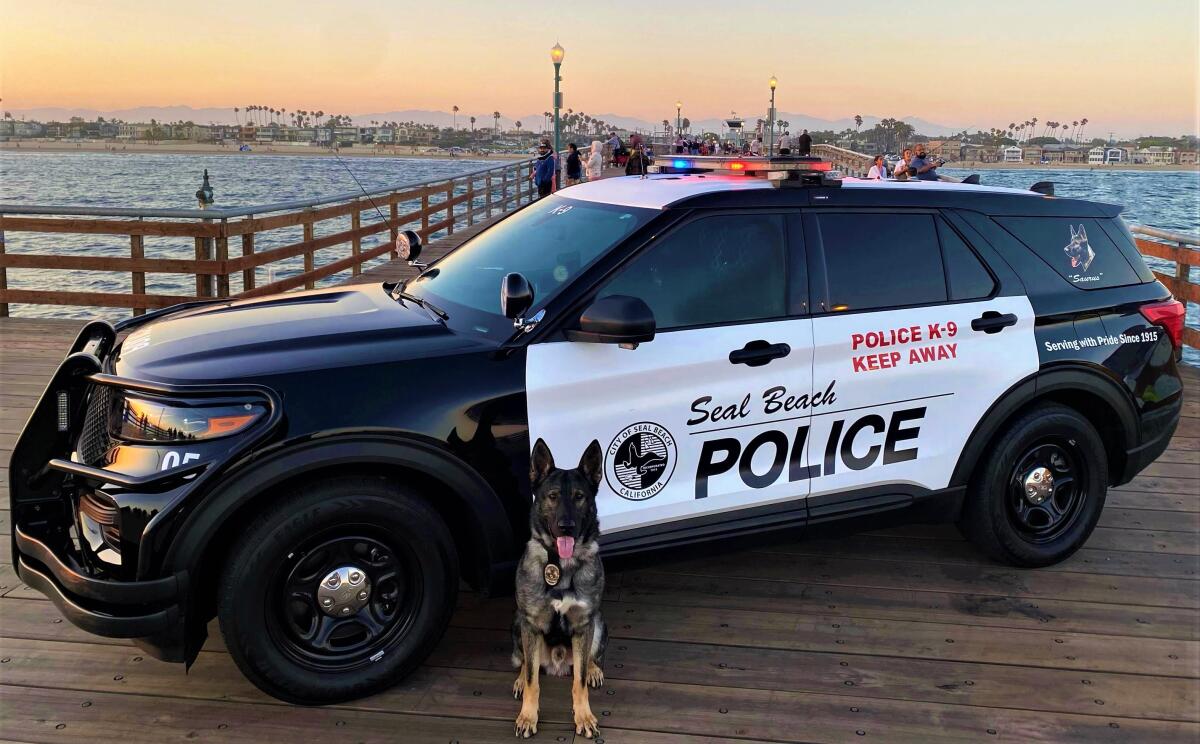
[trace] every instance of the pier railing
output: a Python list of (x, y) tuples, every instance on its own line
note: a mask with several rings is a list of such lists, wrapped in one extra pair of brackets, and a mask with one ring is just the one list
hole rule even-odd
[[(1200, 284), (1191, 279), (1191, 267), (1200, 266), (1200, 236), (1181, 233), (1142, 226), (1134, 225), (1129, 228), (1134, 234), (1139, 251), (1143, 254), (1174, 263), (1174, 272), (1170, 274), (1155, 270), (1154, 274), (1172, 293), (1177, 300), (1183, 303), (1190, 314), (1200, 302)], [(1183, 345), (1200, 350), (1200, 331), (1185, 325), (1183, 333)]]
[[(137, 314), (201, 297), (251, 297), (300, 288), (313, 288), (318, 281), (347, 270), (357, 276), (368, 261), (395, 256), (395, 240), (400, 230), (414, 229), (425, 241), (531, 202), (535, 193), (528, 179), (534, 161), (520, 160), (448, 177), (320, 198), (229, 209), (136, 209), (65, 206), (0, 205), (0, 318), (9, 314), (9, 304), (126, 308)], [(82, 242), (106, 240), (102, 236), (124, 236), (129, 252), (115, 255), (113, 245), (106, 246), (105, 255), (83, 255), (56, 249), (54, 240)], [(147, 274), (194, 275), (195, 294), (153, 292), (148, 289)], [(54, 287), (9, 287), (9, 271), (53, 270), (66, 279)], [(129, 292), (86, 290), (101, 272), (116, 272), (129, 276)], [(30, 233), (47, 249), (28, 253), (21, 244)], [(165, 238), (172, 249), (160, 258), (150, 244)], [(367, 246), (363, 239), (388, 232), (388, 241)], [(185, 247), (190, 240), (195, 255)], [(337, 258), (327, 260), (337, 247)]]

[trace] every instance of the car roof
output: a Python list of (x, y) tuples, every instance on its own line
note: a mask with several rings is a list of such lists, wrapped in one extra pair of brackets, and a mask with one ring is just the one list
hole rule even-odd
[(1116, 216), (1121, 207), (1073, 199), (1060, 199), (1021, 189), (940, 181), (884, 181), (844, 178), (840, 188), (818, 187), (778, 188), (762, 177), (714, 174), (651, 174), (645, 177), (633, 176), (614, 177), (572, 186), (559, 192), (563, 197), (613, 205), (660, 210), (675, 207), (714, 207), (725, 208), (817, 205), (867, 207), (948, 207), (976, 209), (987, 213), (1083, 216)]

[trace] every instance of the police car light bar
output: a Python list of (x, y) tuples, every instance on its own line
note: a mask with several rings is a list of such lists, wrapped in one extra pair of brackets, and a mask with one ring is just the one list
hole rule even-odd
[(815, 157), (749, 157), (733, 158), (718, 156), (665, 156), (660, 163), (649, 167), (651, 173), (744, 175), (768, 178), (774, 185), (840, 186), (840, 175), (833, 170), (832, 163)]

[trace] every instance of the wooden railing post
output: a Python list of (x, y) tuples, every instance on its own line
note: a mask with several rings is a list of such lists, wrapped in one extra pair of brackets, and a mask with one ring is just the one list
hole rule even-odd
[(467, 186), (467, 227), (474, 225), (475, 203), (475, 176), (469, 178)]
[(502, 214), (508, 211), (508, 167), (505, 167), (502, 171), (501, 198), (501, 212)]
[[(131, 257), (135, 262), (144, 258), (144, 236), (137, 234), (130, 234), (130, 249)], [(145, 272), (134, 269), (131, 274), (132, 293), (136, 296), (145, 295)], [(133, 310), (133, 316), (139, 316), (145, 313), (146, 308), (141, 305), (135, 304)]]
[(216, 278), (216, 297), (230, 297), (229, 278), (229, 273), (224, 269), (225, 264), (228, 260), (228, 242), (227, 231), (228, 223), (226, 219), (222, 219), (221, 222), (222, 229), (221, 234), (216, 240), (216, 258), (222, 265), (221, 271)]
[(399, 234), (399, 227), (398, 222), (399, 214), (397, 201), (393, 197), (389, 211), (390, 238), (393, 248), (390, 253), (390, 258), (395, 259), (399, 257), (395, 247)]
[(454, 195), (454, 179), (451, 179), (448, 184), (446, 197), (447, 201), (446, 214), (446, 219), (448, 223), (447, 235), (453, 234), (454, 230), (454, 207), (453, 203)]
[[(208, 298), (214, 296), (213, 276), (196, 271), (196, 293), (198, 297)], [(213, 246), (211, 238), (199, 236), (195, 238), (195, 257), (198, 261), (205, 260), (213, 260)], [(213, 221), (209, 219), (202, 219), (200, 224), (209, 225)]]
[(429, 213), (429, 194), (428, 187), (422, 188), (421, 203), (421, 231), (420, 235), (423, 241), (428, 241)]
[[(255, 252), (255, 234), (251, 229), (241, 235), (241, 241), (242, 245), (241, 252), (243, 257), (253, 256)], [(252, 266), (247, 268), (243, 269), (242, 275), (243, 283), (243, 291), (254, 289), (256, 280), (255, 275), (255, 267)], [(247, 217), (247, 223), (252, 222), (253, 216), (251, 215)]]
[[(355, 259), (352, 269), (352, 276), (359, 276), (361, 272), (361, 264), (358, 259), (361, 253), (361, 238), (356, 235), (352, 239), (351, 244), (352, 254)], [(357, 208), (352, 212), (351, 219), (351, 229), (357, 231), (361, 226), (361, 213)]]
[(490, 219), (492, 216), (492, 203), (493, 181), (493, 176), (491, 171), (488, 171), (486, 175), (485, 188), (485, 202), (486, 210), (485, 217)]
[[(307, 245), (303, 253), (304, 259), (304, 272), (307, 274), (314, 270), (314, 252), (311, 244), (314, 239), (314, 219), (312, 214), (313, 210), (309, 207), (303, 225), (303, 240)], [(306, 278), (305, 285), (306, 289), (315, 289), (315, 281), (311, 278)]]
[[(6, 267), (0, 266), (0, 291), (7, 291), (7, 271)], [(0, 302), (0, 317), (9, 317), (9, 304), (6, 302)], [(5, 245), (4, 230), (0, 227), (0, 256), (5, 255)]]

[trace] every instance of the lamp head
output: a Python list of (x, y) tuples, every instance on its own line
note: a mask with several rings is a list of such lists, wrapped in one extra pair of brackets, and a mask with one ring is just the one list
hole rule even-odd
[(777, 78), (773, 74), (769, 79), (768, 83), (771, 90), (775, 90), (777, 88), (778, 82)]
[(565, 54), (565, 50), (558, 42), (551, 48), (550, 53), (551, 59), (554, 64), (559, 64), (563, 61)]

